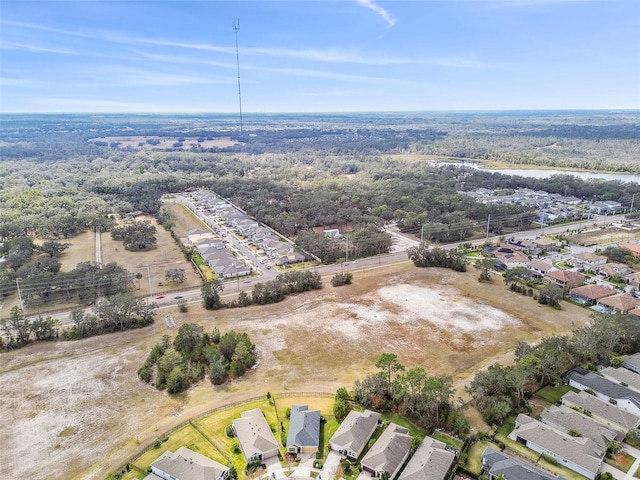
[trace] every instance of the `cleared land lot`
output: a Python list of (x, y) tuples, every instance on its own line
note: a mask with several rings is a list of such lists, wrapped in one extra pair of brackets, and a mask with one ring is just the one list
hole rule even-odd
[[(498, 358), (508, 359), (518, 339), (533, 341), (552, 333), (565, 332), (587, 320), (588, 311), (566, 303), (560, 312), (537, 304), (534, 300), (507, 291), (499, 278), (492, 284), (478, 284), (476, 270), (462, 274), (440, 269), (418, 269), (407, 263), (366, 273), (355, 272), (355, 285), (306, 293), (267, 307), (206, 312), (193, 304), (185, 315), (172, 308), (160, 311), (157, 323), (145, 329), (97, 337), (77, 342), (44, 343), (0, 356), (0, 387), (4, 400), (0, 415), (3, 424), (0, 475), (6, 478), (102, 478), (172, 427), (213, 408), (271, 392), (334, 392), (340, 386), (350, 387), (356, 379), (375, 370), (374, 362), (382, 351), (395, 352), (406, 366), (423, 366), (430, 373), (451, 373), (460, 389), (475, 371)], [(165, 334), (176, 335), (161, 319), (170, 312), (178, 324), (197, 321), (210, 330), (217, 326), (222, 332), (232, 329), (249, 332), (259, 351), (259, 366), (245, 377), (222, 387), (213, 387), (206, 381), (182, 394), (171, 397), (140, 382), (136, 373), (151, 347)]]

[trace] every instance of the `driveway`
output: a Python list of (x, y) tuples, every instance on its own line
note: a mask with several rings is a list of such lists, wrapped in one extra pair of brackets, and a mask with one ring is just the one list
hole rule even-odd
[(329, 452), (323, 466), (322, 472), (322, 476), (323, 480), (330, 480), (334, 478), (338, 468), (341, 460), (341, 456), (335, 452)]

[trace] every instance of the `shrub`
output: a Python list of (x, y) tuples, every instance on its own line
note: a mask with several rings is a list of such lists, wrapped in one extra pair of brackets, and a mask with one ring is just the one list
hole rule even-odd
[[(232, 453), (237, 454), (241, 453), (241, 450), (239, 445), (237, 442), (233, 442), (232, 447), (231, 446)], [(246, 467), (249, 468), (249, 465)]]
[(232, 438), (236, 435), (235, 434), (232, 423), (226, 426), (225, 433), (228, 437)]

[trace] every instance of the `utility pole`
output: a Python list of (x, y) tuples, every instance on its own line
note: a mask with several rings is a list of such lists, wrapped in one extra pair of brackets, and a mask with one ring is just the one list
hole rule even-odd
[(150, 271), (150, 267), (148, 264), (147, 266), (148, 279), (149, 291), (149, 296), (150, 300), (152, 296), (152, 285)]
[(349, 262), (348, 261), (348, 237), (345, 237), (346, 241), (345, 252), (345, 263)]
[(489, 213), (487, 221), (486, 236), (486, 237), (487, 242), (489, 237), (489, 233), (490, 223), (491, 215)]
[(635, 197), (635, 192), (632, 196), (632, 197), (629, 213), (632, 213), (633, 212), (633, 208)]
[(238, 36), (238, 32), (240, 28), (239, 23), (239, 19), (235, 19), (233, 23), (233, 28), (235, 32), (236, 49), (237, 65), (238, 94), (239, 100), (240, 129), (240, 133), (244, 132), (243, 131), (243, 122), (242, 112), (241, 91), (240, 72), (239, 63), (239, 59)]
[(420, 238), (422, 244), (424, 241), (424, 224), (421, 224), (421, 236)]
[(18, 279), (16, 279), (16, 283), (18, 296), (21, 310), (24, 312), (24, 308), (23, 299), (22, 297)]

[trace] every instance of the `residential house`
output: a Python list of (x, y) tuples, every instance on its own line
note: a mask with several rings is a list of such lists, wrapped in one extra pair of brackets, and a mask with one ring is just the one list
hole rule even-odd
[(427, 436), (423, 440), (420, 446), (414, 453), (401, 474), (398, 480), (445, 480), (450, 469), (456, 458), (456, 452), (441, 441), (435, 439)]
[(542, 278), (546, 274), (552, 271), (558, 270), (551, 263), (536, 259), (532, 259), (526, 266), (536, 277)]
[(549, 238), (545, 237), (541, 237), (533, 240), (532, 239), (532, 243), (537, 247), (544, 253), (555, 251), (559, 250), (558, 242)]
[(583, 303), (594, 305), (602, 298), (609, 297), (617, 294), (618, 292), (614, 289), (608, 286), (591, 284), (573, 288), (569, 291), (571, 298)]
[(526, 267), (530, 260), (529, 257), (520, 251), (511, 247), (503, 246), (495, 249), (491, 252), (498, 261), (505, 265), (507, 269), (512, 269), (518, 267)]
[(484, 476), (490, 480), (496, 480), (501, 476), (506, 479), (525, 480), (566, 480), (565, 477), (558, 476), (554, 474), (547, 473), (540, 469), (516, 459), (500, 451), (494, 449), (490, 447), (486, 447), (482, 455), (482, 468)]
[(232, 426), (244, 456), (248, 463), (255, 460), (263, 460), (279, 455), (279, 445), (261, 410), (257, 408), (252, 410), (241, 412), (241, 418), (232, 421)]
[(583, 285), (584, 281), (584, 276), (580, 273), (569, 270), (557, 270), (553, 271), (550, 271), (545, 274), (543, 278), (543, 282), (549, 284), (554, 284), (562, 288), (566, 292), (573, 288), (575, 288)]
[(623, 355), (622, 357), (624, 361), (624, 367), (637, 373), (640, 373), (640, 352), (630, 355)]
[(607, 367), (600, 369), (600, 372), (604, 377), (622, 384), (632, 390), (640, 393), (640, 374), (626, 368), (621, 368)]
[(630, 311), (640, 306), (640, 299), (637, 298), (627, 293), (623, 293), (602, 298), (598, 300), (598, 303), (607, 307), (613, 310), (621, 313), (626, 314)]
[(318, 451), (320, 434), (320, 424), (321, 418), (319, 410), (309, 410), (307, 405), (293, 405), (291, 409), (289, 430), (288, 432), (286, 445), (288, 453), (314, 453)]
[(187, 236), (190, 243), (194, 245), (205, 239), (210, 239), (214, 238), (214, 234), (211, 230), (199, 229), (193, 229), (189, 230)]
[(545, 424), (549, 425), (565, 433), (575, 436), (587, 437), (594, 441), (597, 445), (606, 450), (609, 443), (614, 440), (621, 441), (624, 439), (624, 434), (620, 431), (611, 429), (603, 425), (595, 420), (564, 405), (559, 406), (552, 405), (544, 410), (540, 416), (540, 421)]
[(590, 205), (589, 210), (598, 214), (606, 214), (604, 215), (614, 214), (619, 211), (622, 211), (622, 204), (619, 202), (607, 200), (605, 201), (601, 201), (595, 202)]
[(412, 439), (407, 428), (391, 423), (390, 422), (381, 435), (362, 459), (361, 463), (363, 470), (371, 474), (372, 477), (377, 478), (382, 477), (386, 472), (389, 476), (389, 480), (394, 480), (399, 471), (409, 456), (411, 448)]
[(600, 275), (606, 278), (615, 277), (623, 277), (631, 273), (632, 273), (632, 269), (627, 265), (622, 263), (613, 262), (607, 263), (601, 266), (595, 267), (595, 272)]
[(596, 478), (599, 472), (606, 450), (601, 448), (590, 439), (585, 437), (573, 437), (554, 428), (544, 424), (524, 414), (519, 414), (516, 420), (514, 430), (510, 433), (509, 438), (536, 452), (547, 455), (557, 460), (558, 464), (576, 472), (592, 480)]
[(617, 245), (621, 248), (624, 248), (630, 251), (632, 256), (636, 257), (640, 257), (640, 243), (634, 242), (621, 242)]
[(620, 409), (616, 406), (610, 403), (604, 401), (586, 392), (582, 391), (577, 393), (571, 391), (562, 396), (562, 404), (586, 414), (611, 429), (621, 432), (626, 435), (629, 430), (640, 426), (640, 416), (631, 413)]
[(377, 427), (381, 417), (379, 413), (366, 410), (363, 412), (352, 410), (347, 416), (333, 435), (329, 441), (329, 448), (354, 461), (359, 457), (367, 443)]
[(588, 390), (595, 393), (595, 395), (602, 400), (615, 404), (620, 409), (629, 412), (640, 417), (640, 393), (634, 391), (626, 387), (605, 378), (593, 372), (585, 370), (581, 368), (575, 368), (568, 371), (564, 376), (564, 381), (569, 385), (580, 390)]
[(626, 284), (637, 290), (640, 290), (640, 272), (636, 272), (624, 276), (623, 278)]
[(175, 452), (167, 451), (151, 464), (151, 473), (146, 476), (144, 480), (156, 480), (160, 479), (169, 480), (223, 480), (228, 477), (229, 468), (211, 459), (189, 449), (185, 447), (181, 447)]
[(585, 252), (574, 255), (571, 259), (566, 260), (568, 264), (579, 269), (590, 271), (594, 271), (595, 267), (601, 266), (607, 263), (608, 258), (591, 252)]

